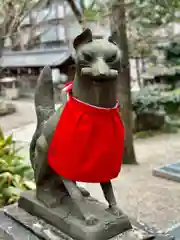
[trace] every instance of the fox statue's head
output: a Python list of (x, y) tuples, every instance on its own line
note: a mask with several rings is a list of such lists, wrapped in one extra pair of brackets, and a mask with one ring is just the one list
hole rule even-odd
[(118, 74), (120, 70), (121, 56), (121, 52), (115, 43), (109, 38), (108, 40), (102, 39), (97, 39), (93, 40), (92, 33), (90, 29), (86, 29), (83, 33), (78, 36), (74, 39), (73, 45), (76, 52), (75, 56), (76, 68), (76, 73), (73, 85), (73, 96), (84, 102), (95, 106), (108, 108), (113, 107), (116, 103), (116, 87)]

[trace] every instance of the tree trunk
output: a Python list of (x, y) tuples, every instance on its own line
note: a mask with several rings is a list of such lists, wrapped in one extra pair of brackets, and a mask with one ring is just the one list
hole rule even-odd
[(125, 131), (125, 140), (123, 163), (126, 164), (137, 164), (135, 154), (133, 143), (133, 134), (132, 127), (133, 129), (132, 118), (132, 113), (131, 90), (131, 84), (130, 69), (128, 51), (128, 43), (126, 29), (126, 22), (125, 11), (124, 0), (116, 0), (116, 3), (113, 4), (112, 9), (112, 19), (111, 24), (113, 29), (112, 30), (116, 31), (116, 41), (120, 48), (122, 52), (122, 60), (121, 62), (122, 70), (119, 75), (118, 88), (118, 96), (120, 104), (120, 111), (122, 119), (124, 123)]

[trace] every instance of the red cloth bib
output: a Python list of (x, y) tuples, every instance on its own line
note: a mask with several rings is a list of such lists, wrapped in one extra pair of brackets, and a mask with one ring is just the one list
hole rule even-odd
[(120, 171), (121, 167), (124, 144), (124, 129), (118, 110), (118, 103), (115, 108), (109, 109), (98, 108), (81, 102), (70, 95), (70, 97), (64, 108), (63, 112), (58, 123), (48, 150), (48, 162), (52, 169), (59, 175), (65, 178), (73, 181), (97, 183), (106, 182), (117, 177)]

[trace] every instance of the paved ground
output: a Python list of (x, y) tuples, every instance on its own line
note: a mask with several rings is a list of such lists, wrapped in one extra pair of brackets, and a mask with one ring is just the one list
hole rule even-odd
[(33, 102), (32, 100), (18, 100), (13, 102), (18, 110), (13, 114), (11, 115), (7, 115), (3, 117), (0, 117), (0, 125), (5, 132), (10, 131), (12, 131), (12, 129), (18, 128), (21, 126), (23, 126), (36, 121), (35, 111), (34, 107)]
[[(135, 140), (135, 149), (139, 165), (135, 166), (124, 166), (121, 173), (117, 179), (113, 181), (113, 184), (119, 205), (129, 216), (136, 218), (158, 228), (165, 229), (180, 221), (180, 184), (152, 176), (152, 169), (163, 164), (170, 163), (180, 160), (180, 133), (176, 134), (165, 134), (146, 139)], [(35, 122), (35, 115), (33, 109), (33, 104), (27, 103), (20, 104), (17, 106), (22, 106), (19, 110), (19, 114), (9, 116), (0, 119), (0, 121), (6, 130), (12, 132), (11, 128), (19, 125), (31, 123), (31, 124), (20, 129), (13, 130), (16, 140), (23, 141), (21, 140), (28, 141), (33, 133), (35, 126), (32, 122)], [(97, 197), (100, 200), (104, 201), (104, 199), (99, 185), (95, 184), (84, 184), (91, 192), (93, 196)], [(22, 153), (28, 157), (28, 143), (25, 143), (25, 148)]]
[[(136, 166), (123, 166), (122, 172), (117, 179), (113, 181), (113, 184), (119, 205), (128, 215), (145, 222), (151, 225), (165, 230), (180, 220), (180, 183), (177, 183), (152, 176), (152, 169), (158, 166), (180, 160), (180, 149), (179, 144), (180, 134), (166, 135), (162, 135), (143, 140), (135, 140), (135, 148), (138, 161), (140, 165)], [(92, 192), (94, 196), (100, 199), (103, 199), (101, 191), (98, 185), (88, 184), (87, 187)]]
[[(15, 104), (17, 111), (14, 113), (10, 115), (5, 115), (7, 116), (0, 117), (0, 125), (4, 131), (4, 132), (9, 133), (16, 133), (17, 130), (19, 132), (19, 129), (21, 129), (20, 131), (23, 135), (23, 133), (22, 129), (27, 129), (26, 126), (30, 124), (35, 124), (36, 122), (36, 115), (35, 111), (34, 104), (33, 100), (27, 99), (29, 100), (21, 100), (13, 101), (14, 105)], [(57, 108), (58, 106), (60, 104), (57, 104)], [(28, 137), (30, 134), (27, 135), (27, 136)], [(24, 136), (25, 138), (25, 133)]]

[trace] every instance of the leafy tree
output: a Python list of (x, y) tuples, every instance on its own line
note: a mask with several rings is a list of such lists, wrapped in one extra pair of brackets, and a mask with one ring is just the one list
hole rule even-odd
[(87, 22), (96, 22), (102, 20), (103, 16), (105, 16), (107, 12), (107, 5), (105, 1), (99, 0), (78, 0), (79, 4), (77, 4), (77, 2), (73, 0), (67, 0), (77, 19), (84, 29)]
[[(171, 0), (173, 1), (165, 0), (158, 1), (154, 0), (133, 0), (132, 5), (126, 9), (127, 17), (128, 21), (127, 22), (128, 34), (129, 50), (130, 55), (136, 58), (141, 58), (141, 61), (144, 66), (143, 62), (144, 57), (150, 57), (153, 62), (155, 61), (154, 54), (154, 49), (156, 49), (157, 44), (161, 38), (159, 29), (160, 30), (164, 28), (167, 33), (168, 39), (172, 40), (174, 36), (173, 33), (173, 28), (171, 23), (175, 22), (179, 22), (180, 16), (178, 12), (180, 8), (180, 2), (177, 0)], [(138, 59), (136, 61), (138, 64)]]
[(171, 30), (169, 34), (171, 38), (173, 33), (173, 28), (167, 28), (168, 24), (175, 22), (179, 22), (180, 18), (179, 9), (180, 11), (180, 1), (178, 0), (133, 0), (133, 4), (130, 8), (126, 8), (127, 12), (128, 22), (128, 27), (130, 35), (129, 40), (132, 42), (133, 48), (135, 45), (136, 53), (142, 54), (146, 56), (151, 54), (154, 46), (159, 39), (153, 34), (164, 27)]
[(180, 8), (180, 1), (178, 0), (134, 0), (134, 5), (135, 7), (130, 10), (129, 13), (129, 17), (132, 19), (136, 19), (136, 22), (140, 24), (140, 26), (147, 27), (147, 28), (151, 27), (159, 27), (170, 22), (172, 22), (176, 21), (180, 19), (178, 12)]

